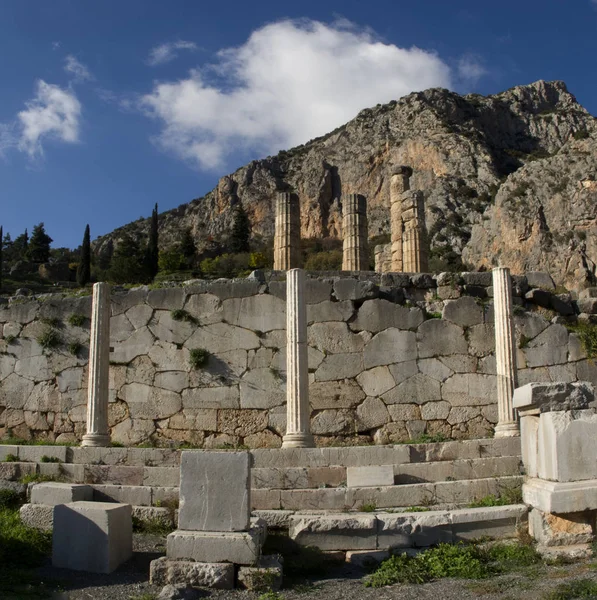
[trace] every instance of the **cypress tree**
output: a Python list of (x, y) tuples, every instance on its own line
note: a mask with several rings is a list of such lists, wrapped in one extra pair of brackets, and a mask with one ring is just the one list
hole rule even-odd
[(114, 250), (109, 273), (109, 278), (116, 283), (137, 283), (145, 279), (143, 269), (144, 255), (142, 254), (137, 240), (125, 233)]
[(90, 228), (88, 223), (85, 229), (76, 276), (78, 284), (83, 287), (90, 281), (91, 275), (91, 261), (90, 238)]
[(146, 251), (146, 269), (148, 277), (153, 280), (153, 278), (157, 275), (159, 267), (158, 264), (159, 257), (158, 240), (158, 206), (156, 202), (152, 215), (149, 234), (149, 238)]
[(19, 260), (24, 260), (27, 258), (27, 254), (29, 241), (28, 230), (26, 229), (24, 233), (16, 237), (14, 241), (12, 246), (13, 256), (12, 258), (14, 261)]
[(249, 252), (250, 223), (247, 215), (241, 204), (239, 205), (235, 211), (233, 227), (230, 239), (230, 250), (234, 253)]
[(33, 229), (32, 234), (28, 244), (27, 253), (27, 257), (33, 262), (42, 263), (47, 262), (50, 256), (50, 245), (53, 240), (45, 231), (44, 224), (43, 222), (36, 225)]
[(182, 239), (180, 245), (180, 249), (183, 255), (188, 262), (191, 262), (194, 257), (196, 253), (196, 247), (194, 239), (190, 228), (186, 228), (183, 233)]

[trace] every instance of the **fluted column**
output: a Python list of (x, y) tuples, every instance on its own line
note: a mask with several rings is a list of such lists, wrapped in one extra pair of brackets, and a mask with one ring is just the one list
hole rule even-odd
[(108, 283), (100, 282), (93, 285), (93, 296), (90, 341), (87, 412), (87, 431), (82, 440), (82, 446), (90, 446), (101, 447), (110, 445), (110, 437), (108, 425), (109, 371), (110, 333), (110, 287)]
[(395, 272), (403, 272), (403, 233), (402, 210), (402, 194), (410, 189), (409, 179), (412, 174), (412, 169), (407, 166), (401, 166), (395, 168), (392, 173), (390, 181), (390, 214), (391, 236), (391, 270)]
[(402, 241), (403, 251), (403, 271), (410, 273), (419, 273), (428, 271), (428, 257), (423, 194), (419, 191), (408, 191), (402, 194), (402, 212), (401, 216), (403, 224), (403, 237)]
[(290, 269), (287, 274), (287, 429), (286, 434), (283, 438), (282, 448), (313, 447), (314, 443), (310, 430), (310, 416), (308, 374), (307, 333), (307, 322), (305, 296), (305, 272), (300, 269)]
[(276, 201), (275, 233), (274, 238), (274, 270), (287, 270), (299, 267), (301, 262), (300, 251), (300, 208), (299, 201), (297, 196), (288, 192), (279, 192)]
[(493, 284), (495, 327), (495, 347), (497, 382), (498, 422), (495, 429), (495, 437), (511, 437), (520, 435), (517, 417), (513, 407), (513, 394), (517, 384), (516, 348), (512, 315), (512, 300), (511, 279), (509, 269), (502, 267), (493, 268)]
[(343, 217), (343, 259), (342, 270), (347, 271), (369, 271), (368, 239), (367, 202), (364, 196), (356, 194), (347, 194), (343, 199), (342, 205)]

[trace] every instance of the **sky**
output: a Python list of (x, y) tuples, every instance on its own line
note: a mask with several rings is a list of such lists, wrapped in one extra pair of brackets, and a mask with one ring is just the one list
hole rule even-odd
[(149, 217), (156, 202), (161, 212), (207, 194), (223, 176), (254, 159), (263, 158), (322, 135), (354, 117), (361, 109), (431, 87), (445, 87), (457, 92), (489, 94), (538, 80), (563, 79), (582, 105), (597, 116), (597, 0), (503, 0), (496, 2), (473, 0), (337, 0), (303, 0), (299, 2), (172, 0), (104, 0), (95, 3), (72, 0), (0, 0), (0, 224), (13, 238), (42, 221), (55, 246), (77, 248), (89, 223), (93, 239), (140, 217)]

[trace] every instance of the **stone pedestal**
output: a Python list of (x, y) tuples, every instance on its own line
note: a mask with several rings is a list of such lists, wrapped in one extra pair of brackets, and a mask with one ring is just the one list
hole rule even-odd
[(276, 201), (275, 227), (274, 244), (274, 270), (287, 270), (299, 267), (301, 263), (300, 248), (300, 207), (298, 197), (294, 194), (287, 192), (279, 192)]
[(310, 430), (310, 415), (308, 377), (307, 332), (307, 324), (305, 294), (305, 273), (300, 269), (291, 269), (287, 275), (287, 413), (287, 431), (283, 439), (282, 448), (314, 447), (314, 442)]
[(517, 379), (516, 348), (512, 315), (512, 294), (510, 273), (508, 268), (499, 267), (493, 269), (494, 313), (495, 317), (495, 348), (497, 381), (498, 421), (495, 430), (495, 437), (511, 437), (519, 435), (519, 428), (512, 402), (513, 393), (517, 385)]
[(87, 446), (104, 447), (110, 445), (110, 439), (108, 423), (108, 416), (110, 341), (110, 287), (107, 283), (101, 282), (93, 285), (93, 297), (90, 340), (87, 415), (87, 433), (83, 436), (82, 445)]
[(343, 219), (343, 258), (342, 271), (369, 271), (368, 231), (367, 210), (367, 203), (365, 197), (357, 194), (348, 194), (343, 197), (342, 203)]

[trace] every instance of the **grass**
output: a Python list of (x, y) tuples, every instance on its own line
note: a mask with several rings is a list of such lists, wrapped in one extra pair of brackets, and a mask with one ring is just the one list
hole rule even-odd
[(0, 445), (35, 446), (78, 446), (78, 443), (72, 442), (63, 442), (59, 443), (51, 441), (38, 439), (24, 440), (26, 439), (11, 436), (5, 437), (7, 438), (0, 439)]
[(443, 433), (429, 434), (424, 433), (416, 437), (401, 443), (404, 444), (412, 444), (433, 443), (437, 443), (449, 441), (449, 439)]
[(359, 511), (362, 512), (375, 512), (377, 508), (378, 507), (374, 504), (370, 503), (368, 504), (364, 504), (359, 507)]
[(82, 344), (80, 342), (74, 341), (68, 344), (67, 348), (69, 353), (74, 356), (78, 356), (82, 348)]
[(588, 323), (578, 323), (574, 325), (566, 325), (569, 331), (577, 334), (580, 340), (582, 346), (589, 359), (594, 359), (597, 355), (597, 325)]
[(429, 512), (430, 510), (429, 508), (420, 506), (414, 506), (407, 508), (402, 512), (409, 513)]
[(49, 327), (56, 328), (62, 327), (62, 323), (60, 319), (56, 317), (43, 317), (39, 319), (40, 322)]
[(187, 311), (183, 309), (175, 309), (171, 311), (171, 318), (176, 321), (181, 321), (188, 322), (194, 324), (198, 324), (198, 320), (192, 315)]
[(515, 486), (510, 488), (503, 488), (498, 496), (491, 494), (470, 503), (467, 507), (471, 508), (501, 506), (522, 503), (522, 490), (521, 486)]
[(41, 459), (40, 457), (40, 462), (45, 463), (60, 463), (62, 462), (59, 458), (46, 455), (42, 455)]
[(272, 591), (268, 591), (258, 596), (258, 600), (284, 600), (284, 596), (278, 592)]
[(19, 482), (23, 484), (40, 483), (45, 482), (58, 481), (61, 479), (55, 476), (47, 475), (42, 475), (37, 473), (33, 473), (24, 476), (20, 478)]
[(132, 520), (133, 522), (133, 532), (151, 535), (167, 535), (176, 529), (170, 524), (165, 523), (162, 519), (155, 517), (149, 519), (143, 520), (133, 516)]
[(86, 318), (84, 315), (80, 314), (72, 313), (67, 319), (67, 321), (71, 326), (82, 327), (86, 320)]
[(571, 582), (558, 585), (555, 589), (543, 595), (545, 600), (568, 600), (588, 598), (597, 598), (597, 582), (590, 579), (581, 579)]
[(198, 369), (206, 365), (209, 359), (210, 354), (208, 350), (201, 348), (195, 348), (190, 350), (190, 354), (189, 361), (193, 369)]
[(16, 336), (11, 334), (8, 335), (4, 337), (4, 338), (7, 344), (9, 345), (13, 343), (16, 339)]
[(4, 462), (18, 462), (18, 457), (15, 455), (11, 453), (8, 453), (5, 457)]
[(46, 350), (50, 350), (59, 346), (63, 343), (62, 338), (57, 330), (51, 327), (47, 327), (37, 338), (36, 340), (39, 345)]
[(496, 544), (486, 549), (477, 544), (442, 544), (420, 553), (413, 557), (405, 554), (395, 555), (384, 561), (376, 571), (364, 579), (364, 586), (377, 588), (398, 583), (410, 583), (419, 584), (442, 578), (483, 579), (538, 563), (542, 560), (533, 547), (520, 544)]

